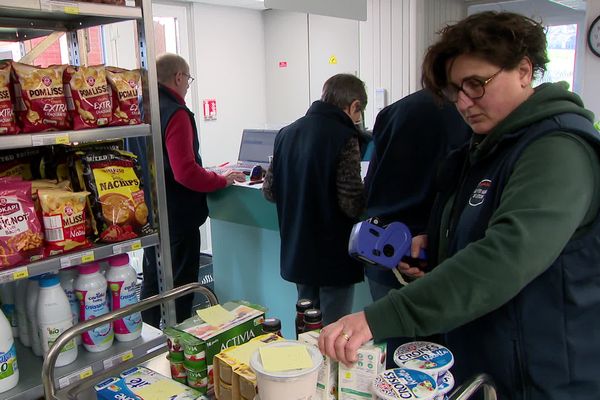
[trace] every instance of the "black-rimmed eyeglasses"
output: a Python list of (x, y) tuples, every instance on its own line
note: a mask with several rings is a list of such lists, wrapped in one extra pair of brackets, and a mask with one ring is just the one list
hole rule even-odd
[(182, 73), (183, 75), (187, 77), (188, 81), (188, 85), (189, 85), (193, 84), (191, 83), (196, 79), (190, 75), (186, 73)]
[(443, 95), (451, 102), (456, 103), (458, 100), (458, 94), (460, 90), (470, 99), (474, 100), (482, 98), (485, 94), (485, 86), (493, 80), (503, 69), (502, 68), (485, 80), (474, 77), (470, 77), (466, 78), (462, 81), (460, 86), (450, 83), (447, 87), (442, 90)]

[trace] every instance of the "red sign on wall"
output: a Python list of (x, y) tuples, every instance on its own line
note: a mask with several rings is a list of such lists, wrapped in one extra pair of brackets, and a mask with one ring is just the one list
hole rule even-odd
[(279, 67), (282, 68), (286, 68), (288, 64), (287, 63), (286, 61), (280, 61), (279, 63)]
[(216, 120), (217, 112), (216, 103), (216, 99), (203, 99), (203, 104), (204, 120)]

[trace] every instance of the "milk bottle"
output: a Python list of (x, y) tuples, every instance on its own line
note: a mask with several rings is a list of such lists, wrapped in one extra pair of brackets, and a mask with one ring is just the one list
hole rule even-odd
[(26, 309), (28, 329), (32, 349), (34, 354), (41, 357), (43, 354), (40, 338), (38, 333), (37, 312), (37, 306), (39, 291), (39, 282), (38, 284), (39, 277), (31, 277), (28, 282), (27, 289)]
[[(42, 277), (39, 283), (40, 288), (39, 292), (37, 310), (38, 331), (41, 341), (44, 358), (52, 345), (62, 333), (73, 326), (73, 320), (68, 300), (66, 295), (60, 285), (59, 279), (55, 274), (51, 274)], [(74, 337), (62, 348), (55, 365), (59, 367), (72, 363), (77, 358), (78, 348)]]
[[(111, 309), (116, 310), (138, 302), (136, 289), (137, 283), (137, 275), (134, 269), (129, 262), (129, 258), (127, 254), (120, 254), (109, 259), (109, 268), (106, 273), (106, 277), (111, 295)], [(114, 322), (114, 327), (115, 335), (118, 341), (130, 341), (140, 337), (142, 328), (142, 320), (140, 312), (136, 312)]]
[(16, 355), (16, 351), (12, 334), (12, 329), (10, 324), (3, 312), (0, 312), (0, 393), (5, 392), (15, 387), (18, 383), (19, 377), (19, 373)]
[(15, 306), (15, 293), (14, 293), (16, 282), (8, 282), (0, 285), (0, 293), (1, 307), (12, 328), (13, 338), (18, 336), (19, 331), (18, 328), (18, 323), (16, 311)]
[[(72, 267), (68, 268), (62, 269), (59, 272), (60, 285), (68, 299), (72, 315), (73, 325), (76, 325), (79, 321), (79, 302), (75, 294), (73, 287), (74, 281), (77, 276), (77, 271), (76, 267)], [(76, 341), (79, 346), (81, 343), (81, 337), (77, 335)]]
[[(74, 282), (74, 290), (80, 306), (79, 317), (79, 321), (84, 321), (109, 313), (106, 293), (107, 289), (107, 284), (106, 280), (99, 271), (99, 266), (97, 262), (78, 266), (79, 275)], [(106, 350), (112, 345), (114, 338), (113, 328), (112, 323), (107, 323), (82, 334), (82, 341), (85, 348), (91, 352), (98, 352)]]
[(22, 344), (27, 347), (31, 347), (31, 341), (29, 333), (28, 323), (26, 311), (27, 293), (28, 280), (24, 279), (16, 281), (16, 290), (15, 309), (17, 317), (17, 321), (19, 333), (19, 338)]

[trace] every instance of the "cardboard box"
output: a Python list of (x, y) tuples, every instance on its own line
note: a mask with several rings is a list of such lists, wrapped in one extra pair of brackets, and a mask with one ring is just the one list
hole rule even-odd
[(120, 377), (113, 377), (106, 379), (94, 386), (98, 400), (120, 400), (127, 399), (135, 400), (143, 398), (145, 400), (162, 400), (166, 399), (175, 400), (190, 400), (203, 399), (208, 400), (208, 398), (203, 396), (197, 391), (151, 370), (144, 367), (138, 366), (122, 372)]
[(248, 399), (253, 400), (257, 392), (256, 387), (256, 376), (253, 370), (248, 365), (249, 359), (253, 352), (261, 346), (274, 341), (285, 340), (276, 334), (264, 334), (253, 339), (247, 343), (240, 346), (232, 347), (224, 350), (214, 357), (213, 368), (215, 384), (215, 394), (218, 400), (244, 400)]
[[(323, 356), (323, 363), (319, 371), (317, 382), (317, 395), (316, 399), (321, 400), (333, 400), (337, 399), (338, 385), (338, 362), (333, 360), (327, 356)], [(320, 334), (320, 330), (316, 330), (302, 333), (298, 336), (298, 341), (308, 344), (313, 345), (318, 347), (318, 339)]]
[(216, 327), (209, 325), (198, 316), (194, 316), (175, 326), (174, 329), (187, 333), (195, 339), (192, 343), (184, 338), (182, 343), (186, 361), (191, 360), (196, 353), (201, 358), (205, 358), (208, 372), (208, 389), (214, 386), (213, 369), (213, 359), (215, 355), (232, 346), (238, 346), (262, 334), (261, 324), (264, 319), (264, 308), (244, 302), (229, 302), (221, 305), (227, 310), (234, 314), (235, 318), (231, 321)]
[(358, 351), (358, 360), (351, 368), (347, 368), (344, 364), (339, 363), (338, 388), (338, 400), (355, 400), (376, 399), (376, 396), (371, 394), (372, 381), (377, 375), (385, 370), (386, 352), (386, 343), (375, 344), (371, 341), (362, 346)]

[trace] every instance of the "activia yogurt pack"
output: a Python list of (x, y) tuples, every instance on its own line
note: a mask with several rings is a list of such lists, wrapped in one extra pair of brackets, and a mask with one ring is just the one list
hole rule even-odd
[(409, 400), (413, 399), (417, 400), (433, 400), (438, 393), (436, 380), (430, 375), (419, 370), (404, 368), (397, 368), (384, 371), (378, 375), (373, 382), (373, 392), (377, 397), (378, 400), (389, 400), (402, 399)]
[(430, 375), (435, 379), (440, 375), (444, 373), (450, 369), (454, 363), (454, 358), (451, 352), (446, 347), (430, 342), (418, 341), (404, 344), (398, 347), (394, 353), (394, 360), (397, 366), (401, 368), (407, 368), (420, 370)]

